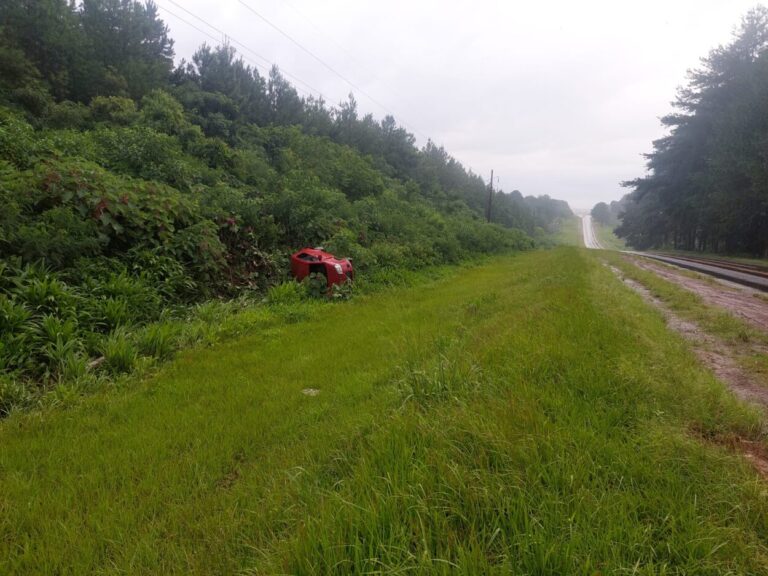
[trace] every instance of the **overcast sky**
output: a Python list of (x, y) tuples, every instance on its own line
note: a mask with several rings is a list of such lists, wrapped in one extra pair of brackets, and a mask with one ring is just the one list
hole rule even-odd
[[(618, 199), (624, 192), (618, 182), (641, 175), (645, 166), (641, 154), (651, 150), (651, 141), (663, 134), (657, 118), (668, 112), (677, 87), (685, 82), (686, 72), (715, 46), (728, 42), (742, 15), (756, 3), (742, 0), (590, 1), (538, 2), (534, 1), (362, 0), (242, 0), (365, 93), (353, 87), (248, 9), (238, 0), (156, 0), (175, 40), (177, 59), (188, 58), (202, 42), (216, 43), (201, 30), (220, 40), (223, 35), (181, 10), (180, 5), (232, 38), (234, 46), (252, 64), (267, 66), (255, 53), (307, 84), (291, 81), (304, 92), (320, 93), (334, 105), (354, 91), (361, 113), (371, 112), (379, 119), (390, 112), (416, 136), (421, 147), (429, 136), (467, 166), (487, 179), (494, 168), (502, 189), (566, 199), (574, 209), (590, 207), (596, 202)], [(171, 12), (194, 24), (200, 31), (179, 20)]]

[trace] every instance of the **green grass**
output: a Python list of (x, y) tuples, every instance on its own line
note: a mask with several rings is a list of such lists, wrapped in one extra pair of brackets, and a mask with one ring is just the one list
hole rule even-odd
[(626, 244), (624, 240), (616, 236), (613, 231), (616, 225), (610, 224), (604, 224), (593, 220), (595, 232), (596, 236), (603, 247), (609, 250), (626, 250)]
[(581, 218), (575, 216), (561, 221), (559, 229), (557, 232), (548, 236), (548, 240), (552, 243), (557, 245), (572, 246), (583, 246), (582, 227)]
[[(374, 294), (343, 305), (322, 306), (288, 324), (254, 320), (249, 334), (238, 340), (181, 354), (153, 377), (54, 408), (13, 415), (0, 423), (0, 574), (342, 574), (359, 573), (473, 574), (756, 574), (768, 572), (768, 504), (763, 483), (740, 457), (705, 439), (761, 438), (761, 417), (731, 397), (720, 384), (700, 368), (683, 341), (667, 331), (661, 318), (625, 287), (587, 250), (564, 248), (495, 259), (479, 267), (458, 269), (430, 282)], [(304, 388), (319, 388), (317, 397), (301, 394)]]

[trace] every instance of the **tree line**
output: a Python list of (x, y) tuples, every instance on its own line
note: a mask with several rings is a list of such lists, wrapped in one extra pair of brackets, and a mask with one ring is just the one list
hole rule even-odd
[(768, 257), (768, 19), (768, 9), (759, 5), (745, 15), (729, 44), (715, 48), (701, 62), (701, 66), (689, 73), (687, 85), (679, 89), (673, 105), (675, 110), (662, 118), (663, 125), (669, 128), (668, 134), (653, 143), (653, 151), (647, 155), (648, 174), (623, 184), (632, 190), (625, 199), (621, 221), (615, 232), (634, 247), (641, 249), (665, 247), (722, 253), (740, 253)]

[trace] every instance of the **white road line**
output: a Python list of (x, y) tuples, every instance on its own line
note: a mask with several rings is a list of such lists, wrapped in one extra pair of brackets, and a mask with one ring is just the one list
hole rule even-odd
[(584, 215), (582, 218), (582, 223), (583, 239), (585, 247), (591, 249), (603, 249), (603, 247), (600, 243), (595, 233), (591, 217), (591, 215)]

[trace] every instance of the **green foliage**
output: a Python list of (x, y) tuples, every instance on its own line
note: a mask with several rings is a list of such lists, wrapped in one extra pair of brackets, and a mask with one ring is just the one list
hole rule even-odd
[(371, 270), (376, 267), (378, 260), (371, 249), (360, 244), (362, 234), (356, 235), (353, 231), (348, 228), (340, 228), (324, 243), (324, 247), (330, 252), (336, 254), (343, 254), (352, 261), (356, 270), (361, 271)]
[(333, 301), (341, 301), (350, 300), (354, 293), (354, 282), (349, 279), (340, 284), (333, 284), (328, 295), (329, 299)]
[(159, 132), (171, 135), (181, 135), (189, 126), (184, 114), (184, 110), (181, 104), (169, 94), (163, 91), (158, 90), (150, 93), (143, 97), (141, 104), (141, 117), (144, 124)]
[(202, 291), (197, 282), (192, 277), (189, 270), (177, 259), (170, 255), (162, 247), (150, 248), (139, 247), (129, 251), (129, 269), (132, 274), (143, 279), (152, 286), (162, 300), (167, 302), (182, 301), (186, 302), (197, 299)]
[(97, 96), (90, 102), (90, 110), (92, 118), (98, 122), (106, 122), (112, 124), (127, 126), (132, 124), (137, 120), (138, 116), (137, 108), (135, 102), (129, 98), (114, 96), (109, 97)]
[(88, 320), (92, 330), (100, 332), (108, 332), (120, 326), (128, 326), (158, 317), (162, 308), (162, 298), (157, 289), (150, 284), (151, 279), (140, 276), (130, 276), (124, 269), (117, 273), (112, 273), (99, 277), (86, 277), (83, 282), (83, 290), (90, 294), (83, 307), (84, 315)]
[(52, 314), (64, 316), (73, 315), (77, 298), (67, 286), (55, 276), (39, 267), (28, 266), (20, 271), (20, 275), (14, 279), (16, 286), (9, 292), (18, 299), (30, 310), (35, 314)]
[(305, 289), (305, 294), (310, 298), (319, 299), (328, 297), (329, 293), (328, 280), (325, 274), (313, 272), (308, 275), (302, 282)]
[(56, 130), (69, 129), (74, 129), (79, 130), (87, 127), (91, 119), (91, 110), (82, 104), (70, 101), (65, 101), (51, 105), (48, 109), (45, 118), (45, 125)]
[(0, 417), (5, 416), (15, 409), (24, 407), (32, 401), (32, 395), (25, 385), (4, 375), (0, 374)]
[(25, 168), (33, 165), (37, 152), (37, 144), (32, 126), (17, 114), (6, 108), (0, 108), (0, 159), (19, 168)]
[(162, 182), (180, 189), (187, 190), (202, 178), (202, 170), (183, 155), (180, 142), (173, 137), (142, 126), (132, 126), (124, 128), (103, 128), (95, 132), (93, 137), (97, 147), (98, 160), (105, 168), (145, 180)]
[(299, 283), (295, 281), (287, 281), (273, 286), (268, 289), (266, 299), (269, 304), (280, 305), (291, 305), (300, 302), (304, 297), (306, 293), (304, 287)]

